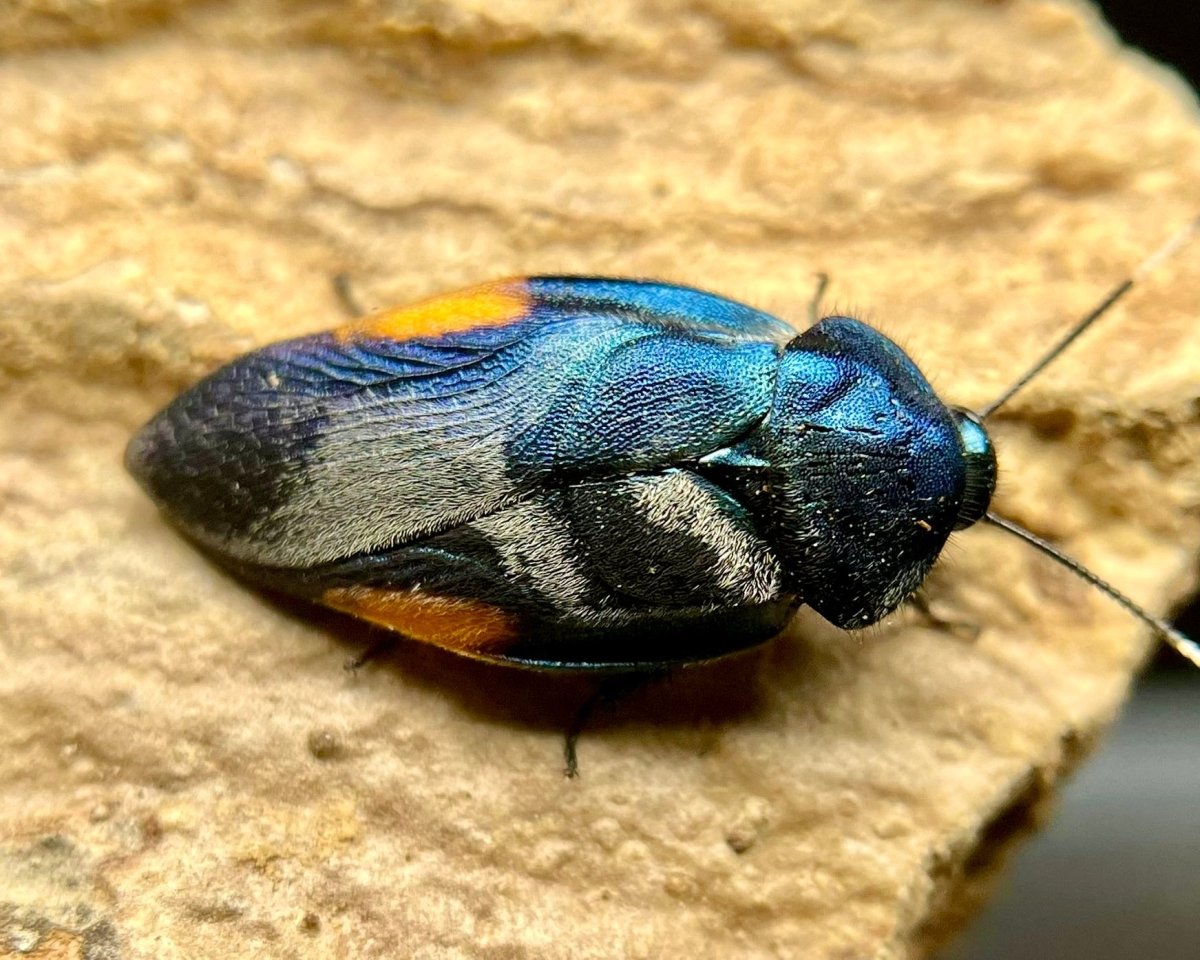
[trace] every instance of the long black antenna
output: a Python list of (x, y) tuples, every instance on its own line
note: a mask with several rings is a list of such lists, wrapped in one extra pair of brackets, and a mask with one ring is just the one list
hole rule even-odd
[(1013, 522), (989, 511), (984, 518), (987, 522), (1012, 534), (1058, 562), (1106, 594), (1130, 613), (1150, 627), (1159, 638), (1169, 644), (1196, 666), (1200, 667), (1200, 645), (1164, 621), (1152, 615), (1087, 568), (1030, 531)]
[(1200, 226), (1200, 217), (1197, 217), (1168, 239), (1161, 247), (1142, 262), (1125, 281), (1119, 284), (1096, 306), (1079, 321), (1039, 360), (1001, 395), (976, 414), (980, 420), (985, 420), (1037, 376), (1130, 290), (1147, 275), (1186, 244)]
[[(1196, 217), (1173, 235), (1135, 269), (1128, 278), (1118, 285), (1095, 307), (1080, 320), (1039, 360), (1000, 396), (976, 414), (980, 420), (986, 419), (1037, 376), (1094, 323), (1140, 281), (1185, 245), (1200, 228), (1200, 217)], [(988, 511), (983, 519), (1020, 539), (1059, 563), (1107, 595), (1127, 611), (1150, 627), (1159, 638), (1174, 648), (1194, 665), (1200, 668), (1200, 645), (1163, 620), (1153, 616), (1107, 582), (1045, 540), (1014, 522)]]

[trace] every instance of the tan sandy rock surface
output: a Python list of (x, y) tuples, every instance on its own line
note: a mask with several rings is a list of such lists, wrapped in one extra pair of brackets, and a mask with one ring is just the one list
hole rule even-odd
[[(911, 611), (856, 636), (804, 614), (780, 640), (735, 661), (695, 669), (600, 717), (581, 745), (582, 778), (563, 780), (559, 740), (588, 683), (479, 666), (411, 644), (354, 676), (341, 666), (371, 635), (352, 622), (274, 603), (217, 572), (175, 534), (120, 468), (125, 439), (178, 390), (238, 351), (340, 321), (329, 278), (345, 270), (368, 305), (396, 303), (499, 275), (560, 271), (651, 276), (703, 285), (802, 322), (818, 270), (831, 274), (830, 302), (857, 310), (909, 348), (947, 401), (980, 406), (1200, 203), (1200, 130), (1181, 84), (1119, 48), (1082, 4), (735, 0), (364, 0), (354, 3), (23, 0), (0, 9), (0, 957), (174, 958), (246, 957), (849, 958), (921, 956), (948, 935), (984, 894), (1010, 843), (1041, 818), (1061, 776), (1086, 754), (1117, 709), (1150, 641), (1134, 622), (1068, 575), (994, 530), (959, 534), (929, 584), (934, 610), (980, 631), (937, 629)], [(1175, 259), (993, 424), (1003, 468), (998, 505), (1162, 610), (1191, 588), (1200, 536), (1200, 365), (1196, 333), (1200, 247)]]

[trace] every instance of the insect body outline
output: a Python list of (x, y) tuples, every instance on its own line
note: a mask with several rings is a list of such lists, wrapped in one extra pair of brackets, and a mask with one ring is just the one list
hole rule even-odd
[(917, 590), (951, 533), (985, 519), (1034, 545), (1110, 595), (1197, 663), (1196, 646), (1046, 542), (990, 512), (997, 456), (983, 422), (1193, 231), (1194, 222), (1146, 261), (1007, 392), (980, 414), (943, 404), (911, 359), (892, 341), (853, 317), (826, 316), (802, 332), (763, 311), (689, 287), (647, 280), (541, 276), (502, 280), (361, 318), (331, 331), (265, 346), (230, 362), (175, 399), (132, 439), (126, 465), (171, 519), (220, 563), (261, 585), (336, 609), (459, 654), (516, 666), (614, 672), (648, 670), (723, 656), (767, 641), (805, 603), (840, 628), (868, 627), (896, 609)]
[(485, 285), (421, 307), (370, 316), (333, 332), (272, 345), (232, 362), (176, 400), (129, 445), (129, 467), (183, 530), (232, 568), (256, 580), (468, 655), (524, 665), (606, 669), (703, 659), (757, 644), (782, 629), (799, 603), (808, 602), (841, 627), (875, 623), (913, 592), (952, 529), (974, 510), (966, 474), (991, 492), (995, 459), (964, 457), (959, 422), (971, 423), (941, 404), (915, 366), (891, 341), (850, 317), (828, 317), (802, 333), (767, 314), (691, 288), (645, 281), (540, 277)]

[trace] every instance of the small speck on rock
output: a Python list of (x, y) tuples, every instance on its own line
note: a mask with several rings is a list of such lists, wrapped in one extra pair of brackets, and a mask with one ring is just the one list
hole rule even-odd
[(735, 853), (742, 854), (751, 848), (757, 840), (758, 834), (757, 829), (748, 825), (737, 825), (729, 829), (726, 835), (726, 843)]
[(307, 738), (307, 747), (311, 755), (318, 760), (326, 760), (335, 759), (341, 755), (343, 751), (342, 745), (336, 734), (326, 729), (321, 729), (310, 732)]
[(761, 797), (751, 797), (746, 800), (738, 814), (726, 830), (725, 841), (736, 854), (743, 854), (755, 844), (770, 820), (770, 805)]

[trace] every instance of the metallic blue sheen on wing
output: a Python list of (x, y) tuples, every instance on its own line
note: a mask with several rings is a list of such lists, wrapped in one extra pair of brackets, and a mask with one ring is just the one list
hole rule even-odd
[(729, 299), (689, 287), (653, 281), (584, 277), (533, 277), (528, 280), (528, 287), (541, 311), (553, 311), (568, 315), (582, 313), (613, 313), (629, 315), (656, 325), (676, 328), (694, 335), (708, 333), (715, 336), (786, 344), (798, 331), (774, 316)]
[(745, 433), (768, 412), (778, 354), (795, 332), (778, 320), (722, 298), (666, 284), (575, 278), (530, 279), (528, 315), (507, 323), (406, 340), (390, 338), (344, 340), (326, 333), (272, 345), (236, 360), (178, 398), (134, 439), (127, 458), (131, 470), (192, 536), (238, 562), (301, 568), (408, 543), (498, 511), (563, 474), (651, 471), (702, 457)]

